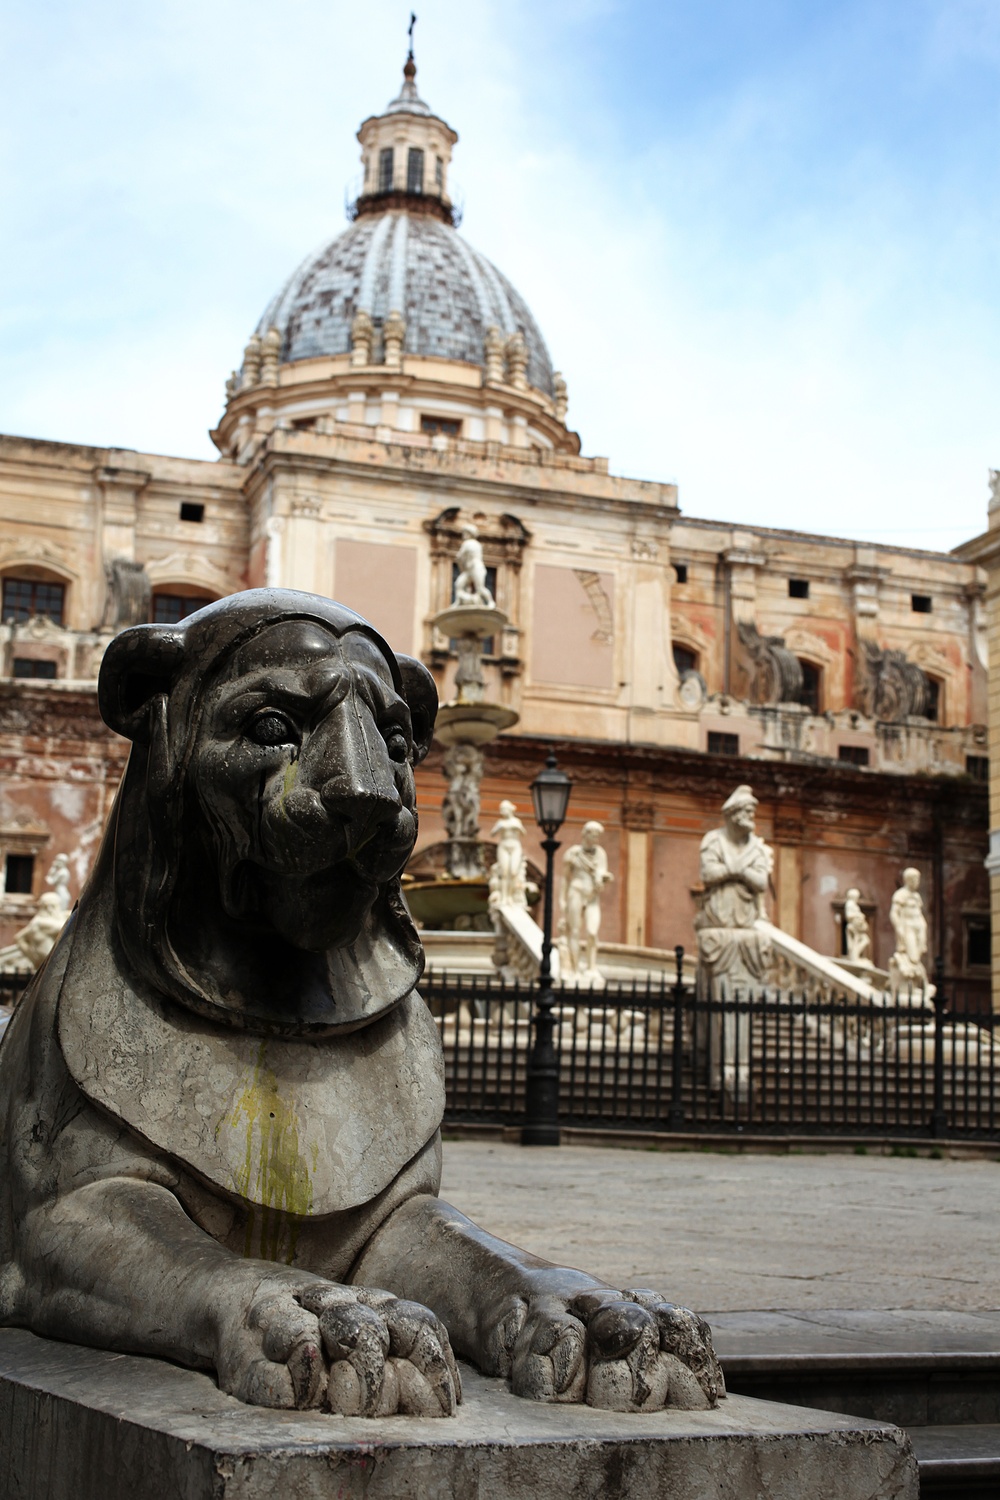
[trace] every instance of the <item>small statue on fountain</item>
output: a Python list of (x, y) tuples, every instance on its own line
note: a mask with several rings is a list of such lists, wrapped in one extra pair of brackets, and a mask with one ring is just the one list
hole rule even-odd
[(599, 931), (601, 920), (601, 899), (604, 887), (614, 879), (608, 868), (607, 854), (599, 842), (604, 830), (598, 821), (587, 821), (581, 832), (581, 842), (567, 850), (563, 863), (560, 903), (562, 912), (561, 929), (565, 947), (564, 982), (594, 986), (604, 983), (597, 964)]
[(482, 545), (478, 539), (478, 529), (474, 524), (468, 523), (461, 528), (463, 538), (456, 556), (458, 571), (454, 586), (453, 606), (476, 606), (491, 609), (496, 608), (493, 596), (487, 585), (487, 576)]
[(868, 968), (872, 968), (871, 949), (871, 940), (868, 921), (860, 904), (860, 891), (856, 888), (851, 888), (846, 893), (844, 907), (844, 918), (847, 954), (849, 960), (853, 963)]
[(515, 906), (526, 909), (529, 901), (529, 895), (537, 889), (527, 880), (527, 862), (522, 845), (524, 826), (516, 814), (516, 806), (507, 799), (500, 803), (500, 815), (491, 832), (497, 837), (496, 858), (489, 877), (489, 905), (491, 909), (503, 906)]
[(893, 896), (890, 907), (890, 922), (896, 937), (896, 949), (889, 962), (889, 991), (895, 1000), (903, 990), (922, 999), (932, 993), (923, 959), (928, 947), (928, 930), (921, 897), (919, 893), (920, 871), (911, 867), (903, 870), (903, 883)]

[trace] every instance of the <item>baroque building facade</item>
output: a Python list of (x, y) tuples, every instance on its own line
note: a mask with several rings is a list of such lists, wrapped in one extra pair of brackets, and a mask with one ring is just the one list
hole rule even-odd
[[(567, 420), (568, 392), (529, 308), (501, 272), (462, 238), (448, 184), (455, 133), (418, 95), (411, 56), (399, 97), (359, 128), (363, 176), (347, 229), (302, 264), (264, 312), (227, 384), (213, 462), (10, 437), (0, 437), (2, 621), (0, 628), (0, 856), (4, 868), (0, 944), (33, 912), (53, 855), (68, 853), (78, 890), (109, 807), (126, 748), (100, 724), (94, 687), (102, 652), (117, 629), (145, 620), (178, 621), (202, 602), (245, 587), (279, 585), (336, 596), (369, 618), (398, 649), (422, 656), (447, 697), (456, 667), (452, 645), (431, 622), (451, 598), (453, 559), (464, 523), (478, 526), (495, 598), (511, 623), (487, 650), (490, 695), (519, 714), (518, 725), (489, 748), (482, 794), (486, 829), (504, 796), (527, 808), (527, 785), (550, 743), (575, 779), (568, 838), (590, 817), (602, 821), (615, 882), (604, 910), (608, 938), (641, 946), (691, 945), (699, 840), (735, 783), (750, 780), (761, 800), (757, 825), (777, 850), (772, 907), (779, 923), (823, 952), (839, 951), (843, 892), (859, 884), (874, 924), (877, 962), (889, 958), (888, 902), (904, 865), (923, 871), (935, 950), (968, 982), (988, 978), (989, 903), (985, 871), (987, 744), (985, 574), (976, 559), (684, 517), (675, 485), (613, 476), (605, 459), (585, 456)], [(420, 770), (421, 851), (443, 838), (440, 756)]]

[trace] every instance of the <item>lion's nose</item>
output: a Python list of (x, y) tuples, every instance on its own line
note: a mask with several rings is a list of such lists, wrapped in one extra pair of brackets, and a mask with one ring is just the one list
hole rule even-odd
[(394, 820), (402, 806), (401, 797), (395, 787), (382, 789), (366, 784), (347, 784), (340, 778), (335, 777), (330, 779), (321, 787), (320, 796), (328, 812), (338, 815), (353, 827), (363, 828)]

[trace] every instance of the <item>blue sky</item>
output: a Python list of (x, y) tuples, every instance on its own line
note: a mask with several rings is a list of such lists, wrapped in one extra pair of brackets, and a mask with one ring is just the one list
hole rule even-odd
[[(608, 454), (614, 472), (678, 481), (682, 508), (691, 514), (945, 548), (984, 528), (988, 467), (1000, 467), (1000, 7), (995, 0), (621, 0), (437, 0), (417, 6), (418, 82), (426, 98), (460, 133), (453, 174), (465, 191), (465, 237), (497, 262), (529, 300), (570, 387), (570, 417), (589, 453)], [(113, 0), (8, 0), (0, 123), (3, 295), (0, 299), (0, 431), (212, 457), (207, 430), (219, 416), (224, 381), (267, 300), (305, 253), (343, 227), (344, 187), (358, 172), (356, 126), (394, 94), (405, 49), (406, 5), (335, 0), (165, 0), (153, 7)]]

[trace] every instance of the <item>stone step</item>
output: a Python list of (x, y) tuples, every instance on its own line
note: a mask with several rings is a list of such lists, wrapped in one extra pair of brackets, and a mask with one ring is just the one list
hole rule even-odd
[(993, 1500), (1000, 1494), (1000, 1424), (954, 1425), (945, 1424), (911, 1429), (909, 1433), (919, 1465), (921, 1500), (975, 1500), (989, 1496)]

